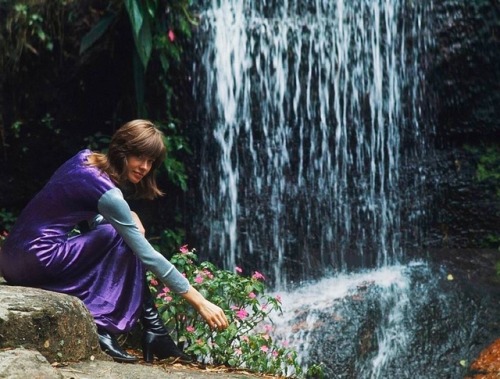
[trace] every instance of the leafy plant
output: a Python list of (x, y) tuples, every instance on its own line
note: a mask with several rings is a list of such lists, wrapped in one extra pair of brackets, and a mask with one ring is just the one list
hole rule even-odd
[[(133, 70), (137, 106), (139, 116), (146, 117), (145, 98), (145, 78), (147, 69), (155, 53), (159, 61), (162, 72), (161, 79), (167, 98), (167, 104), (171, 104), (169, 99), (172, 95), (172, 90), (166, 79), (171, 63), (180, 61), (182, 53), (182, 45), (177, 41), (183, 37), (189, 38), (191, 34), (191, 28), (197, 24), (197, 20), (188, 9), (191, 3), (189, 0), (176, 0), (165, 2), (158, 0), (126, 0), (122, 2), (115, 2), (115, 6), (122, 6), (128, 16), (134, 41)], [(88, 50), (107, 33), (111, 30), (121, 15), (120, 10), (115, 11), (110, 11), (103, 15), (93, 28), (81, 39), (80, 54), (84, 53)]]
[[(191, 354), (204, 363), (240, 368), (276, 375), (299, 376), (304, 373), (297, 361), (297, 355), (295, 350), (277, 345), (269, 333), (273, 328), (270, 316), (270, 312), (281, 312), (281, 300), (279, 296), (273, 297), (265, 294), (264, 276), (257, 271), (250, 277), (241, 275), (242, 270), (236, 266), (237, 273), (217, 269), (214, 265), (208, 262), (196, 263), (198, 259), (194, 249), (189, 250), (185, 244), (170, 260), (202, 295), (222, 308), (231, 324), (226, 330), (219, 332), (211, 330), (190, 305), (179, 295), (175, 294), (159, 283), (152, 273), (148, 273), (150, 289), (156, 296), (156, 303), (162, 318), (174, 337), (187, 353)], [(313, 369), (320, 372), (322, 367), (314, 365)]]
[(479, 161), (477, 165), (477, 171), (476, 176), (479, 181), (487, 181), (493, 183), (496, 189), (496, 193), (497, 197), (500, 197), (500, 147), (495, 145), (487, 147), (484, 153), (480, 155)]
[(185, 138), (176, 132), (176, 127), (174, 123), (169, 123), (166, 128), (162, 128), (165, 135), (164, 142), (167, 149), (167, 155), (163, 165), (169, 178), (172, 182), (180, 187), (183, 191), (187, 191), (187, 176), (184, 164), (178, 159), (177, 155), (181, 152), (185, 152), (191, 155), (191, 150)]
[[(484, 183), (493, 188), (494, 192), (493, 197), (500, 198), (500, 146), (497, 144), (493, 144), (485, 147), (475, 147), (467, 145), (464, 146), (465, 150), (474, 155), (476, 163), (476, 172), (475, 176), (478, 182)], [(497, 232), (492, 234), (488, 234), (482, 241), (482, 247), (490, 248), (492, 247), (500, 249), (500, 236)], [(494, 208), (494, 211), (498, 212), (498, 209)]]
[(2, 228), (6, 230), (10, 230), (17, 218), (15, 217), (13, 213), (4, 208), (0, 209), (0, 232)]
[(8, 230), (10, 230), (16, 220), (16, 218), (13, 213), (9, 211), (4, 208), (0, 209), (0, 249), (8, 235)]

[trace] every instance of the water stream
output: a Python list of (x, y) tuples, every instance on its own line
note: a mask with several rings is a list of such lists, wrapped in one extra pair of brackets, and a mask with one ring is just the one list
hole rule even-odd
[[(431, 39), (432, 0), (201, 0), (201, 18), (194, 67), (200, 158), (200, 182), (193, 230), (200, 252), (210, 252), (210, 259), (231, 270), (236, 266), (263, 272), (277, 290), (282, 291), (285, 315), (277, 319), (276, 336), (297, 346), (305, 367), (312, 361), (324, 363), (331, 378), (456, 378), (465, 370), (458, 362), (469, 355), (478, 329), (475, 319), (482, 308), (480, 300), (456, 294), (442, 274), (424, 263), (407, 263), (405, 249), (419, 245), (427, 210), (423, 190), (426, 179), (423, 159), (429, 152), (428, 136), (433, 127), (426, 90), (425, 66)], [(471, 326), (465, 332), (461, 323)], [(453, 309), (460, 310), (453, 319)]]

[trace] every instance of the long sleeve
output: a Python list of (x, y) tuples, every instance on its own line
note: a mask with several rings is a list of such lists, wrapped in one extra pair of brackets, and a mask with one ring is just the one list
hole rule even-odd
[(143, 263), (150, 270), (164, 283), (175, 292), (180, 293), (184, 293), (188, 291), (189, 287), (189, 282), (165, 257), (155, 250), (143, 235), (139, 231), (131, 215), (131, 211), (121, 192), (118, 188), (113, 188), (103, 194), (98, 203), (98, 209), (100, 213), (107, 221), (111, 223), (127, 244)]

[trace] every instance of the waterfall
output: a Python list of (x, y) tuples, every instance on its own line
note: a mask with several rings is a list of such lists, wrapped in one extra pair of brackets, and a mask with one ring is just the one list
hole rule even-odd
[[(278, 286), (285, 285), (292, 279), (299, 280), (361, 267), (378, 267), (399, 262), (402, 257), (402, 244), (415, 243), (415, 232), (407, 228), (408, 220), (418, 218), (420, 175), (417, 169), (403, 171), (421, 158), (426, 146), (422, 124), (422, 57), (427, 44), (425, 17), (430, 1), (390, 0), (314, 1), (214, 0), (203, 5), (195, 71), (195, 96), (200, 105), (198, 114), (201, 135), (200, 192), (195, 235), (203, 236), (201, 249), (219, 257), (228, 270), (242, 264), (253, 265), (273, 278)], [(401, 186), (409, 175), (414, 183), (409, 186)]]
[(428, 50), (432, 47), (431, 30), (432, 0), (206, 0), (200, 6), (201, 23), (196, 41), (194, 71), (199, 168), (199, 193), (195, 198), (192, 233), (201, 254), (231, 270), (238, 266), (263, 272), (283, 298), (283, 313), (274, 317), (274, 340), (287, 342), (298, 351), (302, 366), (321, 362), (328, 378), (459, 378), (466, 374), (466, 366), (488, 334), (488, 327), (498, 315), (496, 301), (471, 291), (460, 281), (449, 281), (446, 270), (408, 259), (407, 250), (421, 246), (422, 229), (426, 216), (426, 158), (433, 126), (425, 75)]

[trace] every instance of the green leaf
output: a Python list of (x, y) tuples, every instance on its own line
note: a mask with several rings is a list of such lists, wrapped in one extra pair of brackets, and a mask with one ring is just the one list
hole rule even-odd
[(101, 18), (99, 22), (82, 38), (80, 45), (80, 49), (79, 54), (83, 54), (86, 51), (99, 39), (103, 36), (108, 29), (111, 24), (116, 18), (116, 14), (110, 14)]
[(156, 13), (157, 7), (158, 5), (156, 0), (147, 0), (145, 5), (147, 9), (148, 13), (151, 17), (152, 18), (154, 18)]
[(143, 21), (143, 16), (141, 12), (140, 7), (137, 1), (133, 0), (125, 0), (124, 3), (131, 22), (133, 31), (134, 33), (134, 37), (138, 37), (140, 33), (142, 27)]
[(131, 0), (125, 0), (125, 6), (131, 22), (132, 26), (136, 50), (144, 69), (146, 69), (150, 58), (153, 44), (152, 40), (153, 40), (151, 24), (152, 17), (148, 13), (152, 9), (143, 9), (146, 5), (142, 2)]
[(145, 71), (146, 69), (151, 55), (153, 43), (153, 39), (150, 24), (149, 19), (145, 18), (141, 29), (139, 34), (136, 38), (136, 47)]

